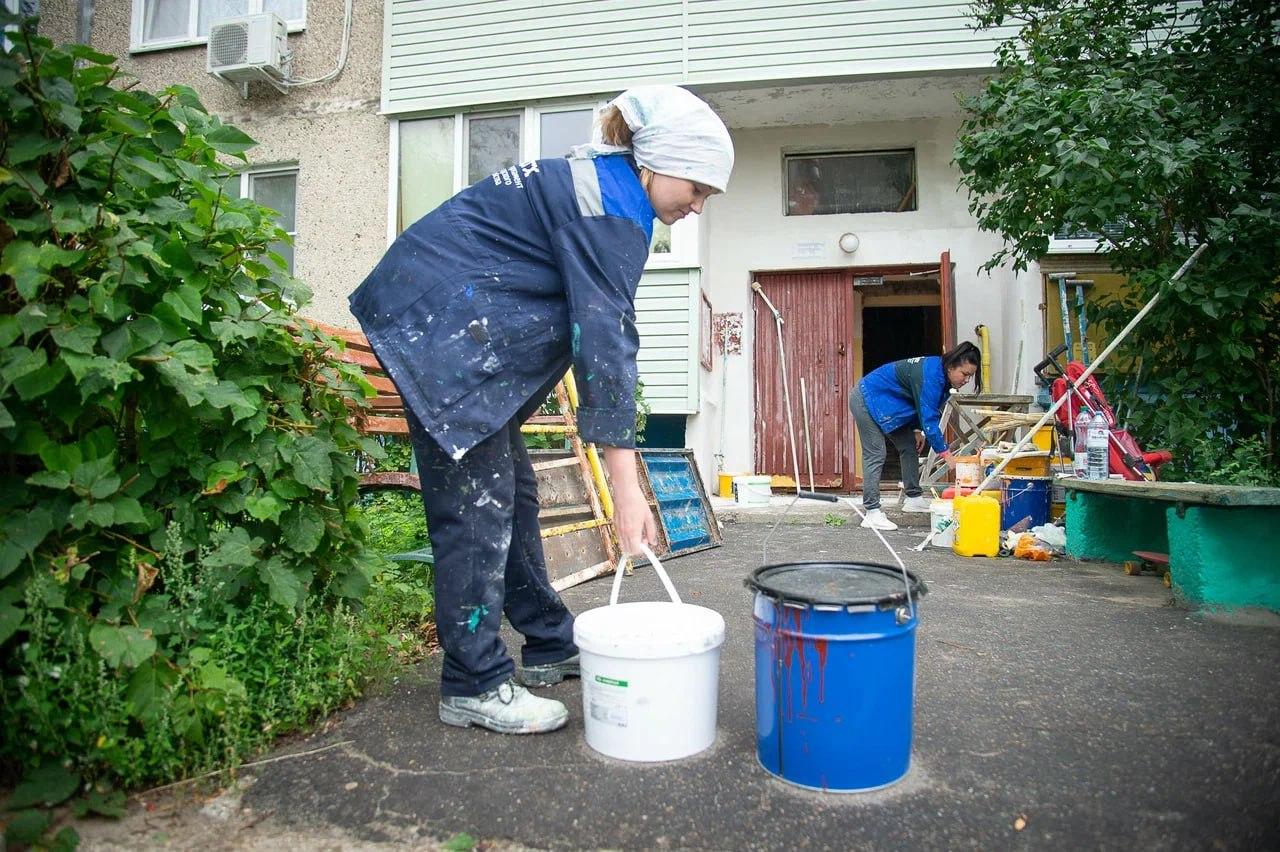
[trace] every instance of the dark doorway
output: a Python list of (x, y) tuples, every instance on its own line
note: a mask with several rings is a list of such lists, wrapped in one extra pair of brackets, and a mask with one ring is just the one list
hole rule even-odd
[[(883, 307), (863, 306), (863, 375), (887, 363), (916, 356), (941, 354), (941, 308), (934, 306), (889, 306)], [(898, 455), (890, 441), (882, 477), (882, 484), (890, 484), (900, 479), (901, 467)]]

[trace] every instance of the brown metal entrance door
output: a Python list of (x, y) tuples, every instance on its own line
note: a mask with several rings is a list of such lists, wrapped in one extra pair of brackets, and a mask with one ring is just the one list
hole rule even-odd
[[(850, 275), (841, 272), (759, 274), (755, 279), (783, 317), (782, 331), (802, 485), (808, 488), (808, 470), (805, 453), (801, 377), (806, 387), (814, 481), (817, 487), (852, 487), (852, 480), (846, 481), (846, 446), (849, 436), (847, 399), (852, 375), (852, 291)], [(783, 476), (790, 482), (793, 468), (788, 440), (787, 418), (774, 318), (762, 299), (753, 295), (754, 342), (755, 469), (758, 473)]]

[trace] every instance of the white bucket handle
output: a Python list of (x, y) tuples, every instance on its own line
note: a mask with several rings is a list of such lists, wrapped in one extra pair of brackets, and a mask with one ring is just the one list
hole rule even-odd
[[(681, 604), (682, 601), (665, 570), (656, 556), (648, 546), (642, 543), (641, 548), (642, 553), (651, 563), (671, 599), (674, 603)], [(616, 567), (609, 603), (610, 607), (617, 604), (625, 565), (629, 560), (628, 554), (623, 554), (620, 558)]]

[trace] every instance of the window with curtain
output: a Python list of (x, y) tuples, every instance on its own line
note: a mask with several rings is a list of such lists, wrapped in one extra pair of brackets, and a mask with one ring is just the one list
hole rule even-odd
[(914, 150), (901, 150), (803, 155), (789, 155), (785, 156), (786, 216), (915, 211), (918, 207)]
[(306, 0), (133, 0), (134, 28), (133, 49), (161, 46), (173, 46), (197, 43), (206, 39), (212, 25), (222, 19), (264, 12), (273, 12), (288, 24), (291, 31), (297, 31), (305, 26)]
[(398, 175), (398, 203), (396, 233), (404, 231), (407, 227), (451, 197), (454, 191), (454, 137), (455, 117), (446, 117), (401, 121), (398, 127), (399, 164)]

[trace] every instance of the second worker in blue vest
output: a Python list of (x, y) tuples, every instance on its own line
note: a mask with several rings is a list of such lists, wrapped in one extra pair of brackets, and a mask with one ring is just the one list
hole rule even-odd
[[(868, 511), (861, 525), (889, 531), (898, 528), (881, 510), (879, 487), (889, 441), (899, 453), (904, 489), (902, 508), (908, 512), (929, 512), (929, 501), (922, 497), (919, 475), (919, 455), (926, 443), (953, 467), (954, 463), (940, 428), (941, 412), (952, 390), (961, 388), (977, 374), (981, 361), (980, 351), (973, 343), (965, 342), (941, 356), (915, 357), (884, 364), (865, 376), (853, 389), (850, 396), (850, 408), (856, 423), (862, 451), (863, 477), (863, 506)], [(923, 438), (916, 436), (916, 429), (923, 433)]]

